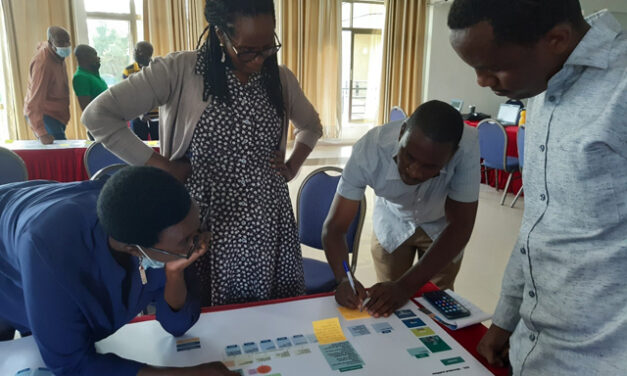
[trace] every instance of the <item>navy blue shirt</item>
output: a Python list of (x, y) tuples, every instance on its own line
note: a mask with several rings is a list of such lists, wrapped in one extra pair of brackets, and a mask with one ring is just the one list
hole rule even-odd
[(99, 224), (96, 212), (96, 201), (103, 184), (99, 181), (64, 184), (40, 181), (0, 185), (0, 317), (19, 329), (32, 331), (44, 361), (55, 375), (135, 375), (144, 364), (120, 358), (114, 354), (96, 354), (94, 343), (107, 337), (134, 318), (151, 301), (156, 301), (157, 319), (165, 330), (175, 336), (183, 335), (199, 318), (200, 306), (197, 294), (190, 292), (183, 308), (174, 313), (164, 299), (165, 272), (161, 269), (150, 269), (146, 271), (148, 283), (142, 286), (136, 257), (110, 250), (107, 236)]

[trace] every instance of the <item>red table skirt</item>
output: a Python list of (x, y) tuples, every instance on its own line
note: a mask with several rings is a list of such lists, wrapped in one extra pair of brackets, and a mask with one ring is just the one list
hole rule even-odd
[(34, 150), (14, 150), (25, 162), (28, 172), (29, 180), (53, 180), (61, 182), (68, 182), (88, 180), (88, 176), (83, 161), (83, 157), (87, 148), (70, 148), (66, 149)]
[[(517, 137), (517, 133), (518, 127), (512, 126), (506, 126), (505, 129), (508, 141), (506, 154), (510, 157), (514, 157), (518, 158)], [(516, 171), (512, 177), (512, 181), (508, 190), (508, 192), (516, 194), (522, 185), (522, 180), (520, 172)], [(496, 183), (495, 174), (493, 170), (488, 170), (488, 182), (485, 181), (485, 175), (482, 169), (482, 175), (481, 182), (484, 184), (488, 184), (494, 187)], [(508, 175), (505, 171), (498, 171), (498, 176), (499, 185), (498, 189), (504, 189)], [(470, 126), (477, 127), (479, 122), (465, 121), (466, 124)]]
[[(476, 358), (495, 375), (500, 376), (506, 376), (510, 373), (507, 368), (501, 368), (490, 366), (482, 356), (480, 356), (476, 350), (477, 345), (480, 340), (487, 331), (487, 328), (481, 324), (474, 325), (453, 331), (440, 324), (441, 327), (450, 335), (472, 355)], [(321, 294), (309, 295), (290, 298), (239, 304), (226, 305), (222, 306), (206, 307), (202, 309), (202, 313), (214, 312), (231, 310), (263, 305), (274, 304), (292, 301), (308, 299), (333, 295), (333, 293), (323, 293)], [(416, 293), (414, 297), (419, 297), (425, 292), (434, 291), (438, 290), (437, 286), (430, 282), (425, 285)], [(155, 319), (155, 315), (146, 315), (134, 319), (131, 323), (146, 321)]]

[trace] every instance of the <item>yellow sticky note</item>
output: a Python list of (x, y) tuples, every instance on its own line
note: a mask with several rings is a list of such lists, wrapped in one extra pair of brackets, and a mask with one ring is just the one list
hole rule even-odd
[(371, 318), (367, 311), (360, 311), (357, 309), (353, 310), (342, 306), (338, 306), (338, 310), (346, 320), (353, 320), (360, 319)]
[(342, 341), (346, 341), (346, 337), (344, 335), (339, 322), (339, 318), (333, 318), (322, 320), (312, 322), (314, 333), (319, 343), (323, 345)]

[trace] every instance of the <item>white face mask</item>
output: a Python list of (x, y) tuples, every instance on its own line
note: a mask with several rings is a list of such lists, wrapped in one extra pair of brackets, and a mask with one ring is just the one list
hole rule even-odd
[(154, 260), (148, 256), (147, 255), (142, 249), (140, 246), (136, 245), (137, 249), (142, 253), (144, 257), (141, 258), (141, 266), (146, 270), (150, 268), (157, 269), (161, 269), (165, 267), (165, 263), (163, 262), (158, 261)]
[(65, 47), (56, 47), (55, 45), (56, 50), (57, 51), (55, 51), (58, 56), (62, 58), (65, 58), (71, 55), (72, 51), (72, 50), (71, 46)]

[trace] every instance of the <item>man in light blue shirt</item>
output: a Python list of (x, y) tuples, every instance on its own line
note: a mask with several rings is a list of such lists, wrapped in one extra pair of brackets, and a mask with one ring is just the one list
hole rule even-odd
[(505, 271), (500, 299), (493, 317), (493, 324), (477, 349), (491, 364), (505, 364), (509, 356), (514, 376), (573, 375), (627, 375), (627, 279), (625, 275), (627, 268), (627, 35), (610, 13), (602, 12), (583, 20), (579, 0), (507, 0), (455, 0), (449, 16), (449, 25), (452, 29), (451, 42), (460, 57), (476, 70), (479, 85), (491, 88), (495, 93), (517, 99), (530, 97), (526, 130), (524, 172), (525, 210), (519, 236)]
[[(350, 308), (360, 307), (365, 301), (366, 293), (362, 285), (356, 280), (357, 297), (353, 292), (342, 266), (348, 257), (345, 235), (356, 213), (367, 186), (371, 187), (377, 196), (373, 217), (373, 224), (376, 241), (373, 245), (373, 258), (380, 283), (372, 287), (365, 308), (375, 317), (388, 315), (402, 305), (422, 286), (431, 279), (442, 288), (451, 288), (461, 264), (462, 252), (471, 235), (476, 215), (480, 181), (480, 154), (476, 129), (464, 125), (460, 113), (442, 101), (431, 101), (423, 104), (406, 121), (387, 124), (373, 129), (355, 144), (352, 154), (343, 172), (336, 195), (323, 229), (323, 246), (338, 283), (336, 299), (340, 304)], [(412, 265), (417, 252), (419, 257), (417, 264)]]

